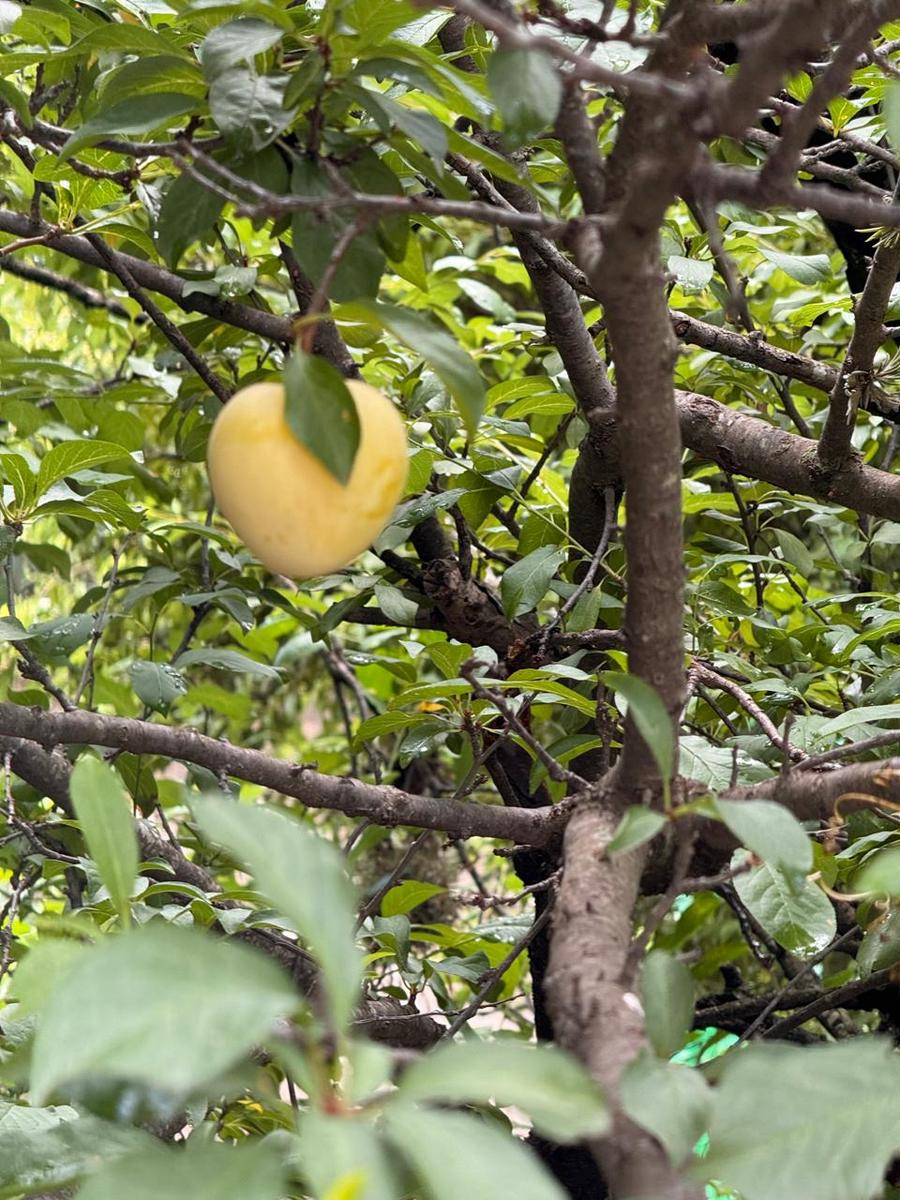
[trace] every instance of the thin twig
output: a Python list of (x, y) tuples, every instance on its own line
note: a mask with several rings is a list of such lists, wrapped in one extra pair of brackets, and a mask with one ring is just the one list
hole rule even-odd
[(137, 303), (173, 346), (185, 359), (214, 395), (224, 404), (230, 398), (231, 390), (214, 373), (180, 330), (172, 322), (138, 284), (122, 257), (115, 251), (96, 233), (87, 233), (87, 239), (103, 260), (107, 267), (120, 281), (128, 293)]
[(490, 702), (497, 710), (506, 722), (509, 728), (517, 734), (534, 753), (546, 768), (549, 775), (554, 781), (566, 784), (570, 790), (581, 791), (588, 787), (588, 782), (579, 775), (564, 768), (531, 733), (517, 715), (499, 694), (485, 687), (474, 675), (474, 670), (482, 664), (472, 661), (462, 666), (460, 674), (471, 683), (474, 695)]
[(112, 566), (110, 570), (108, 582), (101, 606), (93, 624), (92, 631), (81, 676), (73, 698), (74, 704), (78, 705), (89, 683), (93, 693), (93, 670), (95, 654), (102, 635), (106, 616), (111, 598), (117, 579), (119, 561), (123, 548), (112, 548)]
[(607, 551), (613, 530), (616, 506), (614, 489), (608, 486), (604, 491), (604, 525), (600, 539), (584, 577), (572, 593), (560, 607), (555, 618), (548, 623), (543, 632), (545, 638), (551, 637), (555, 631), (586, 593), (592, 590), (600, 567), (601, 561)]
[(775, 747), (788, 753), (793, 761), (802, 763), (807, 757), (806, 752), (786, 741), (769, 717), (743, 688), (733, 681), (720, 674), (705, 664), (695, 659), (691, 669), (697, 679), (709, 686), (726, 692), (734, 698), (738, 703), (757, 723)]
[(516, 960), (538, 936), (550, 920), (554, 907), (552, 901), (537, 918), (523, 937), (511, 949), (499, 965), (481, 977), (479, 990), (468, 1005), (460, 1011), (443, 1035), (443, 1039), (450, 1039), (466, 1025), (481, 1007), (490, 992)]
[(365, 921), (377, 911), (382, 900), (394, 886), (420, 847), (432, 834), (432, 830), (424, 830), (415, 837), (382, 884), (373, 895), (361, 908), (358, 914), (356, 925), (357, 931)]

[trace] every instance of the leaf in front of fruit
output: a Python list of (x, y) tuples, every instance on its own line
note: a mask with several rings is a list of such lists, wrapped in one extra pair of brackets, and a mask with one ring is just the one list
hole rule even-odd
[(355, 402), (341, 375), (323, 358), (305, 353), (297, 349), (288, 362), (284, 370), (285, 402), (285, 419), (298, 442), (313, 454), (341, 484), (346, 485), (351, 474), (360, 439), (360, 424)]
[(485, 384), (480, 372), (469, 355), (461, 349), (446, 330), (438, 327), (420, 314), (391, 305), (372, 301), (359, 301), (343, 307), (341, 315), (368, 325), (376, 324), (391, 333), (424, 360), (434, 371), (455, 401), (469, 434), (474, 434), (484, 409), (485, 401)]

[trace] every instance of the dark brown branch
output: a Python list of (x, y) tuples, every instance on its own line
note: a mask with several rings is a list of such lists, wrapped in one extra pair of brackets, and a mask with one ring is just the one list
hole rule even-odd
[(806, 495), (874, 516), (900, 521), (900, 476), (866, 466), (855, 460), (849, 460), (834, 474), (827, 477), (818, 464), (816, 443), (731, 409), (710, 398), (679, 391), (677, 402), (682, 439), (688, 448), (717, 463), (730, 472), (765, 481), (792, 493)]
[(860, 399), (864, 399), (872, 380), (872, 370), (875, 356), (883, 340), (883, 326), (893, 288), (900, 270), (900, 236), (891, 235), (879, 244), (861, 296), (856, 306), (855, 326), (849, 347), (830, 397), (829, 409), (818, 447), (818, 455), (822, 468), (829, 473), (839, 469), (851, 454), (851, 440)]
[(441, 830), (457, 837), (494, 837), (530, 845), (548, 845), (559, 835), (559, 817), (547, 809), (525, 811), (413, 795), (389, 786), (371, 785), (349, 778), (324, 775), (308, 767), (272, 758), (262, 753), (202, 735), (191, 728), (166, 726), (136, 719), (112, 717), (81, 710), (57, 714), (0, 701), (0, 736), (24, 738), (46, 748), (64, 744), (88, 744), (106, 746), (139, 754), (157, 754), (203, 766), (220, 776), (232, 776), (253, 782), (312, 807), (336, 810), (355, 817), (370, 816), (386, 827), (402, 825)]
[(748, 788), (736, 789), (728, 793), (729, 798), (771, 799), (785, 806), (801, 820), (827, 819), (833, 815), (836, 802), (841, 799), (841, 812), (870, 807), (881, 799), (893, 805), (900, 803), (900, 757), (886, 760), (853, 764), (837, 769), (821, 771), (796, 769)]

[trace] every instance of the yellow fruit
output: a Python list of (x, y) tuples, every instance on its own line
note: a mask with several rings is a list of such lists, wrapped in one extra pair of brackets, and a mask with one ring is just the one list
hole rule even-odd
[(285, 393), (281, 383), (256, 383), (236, 392), (219, 414), (211, 431), (208, 448), (208, 469), (216, 504), (245, 544), (270, 570), (293, 578), (320, 576), (344, 567), (369, 546), (386, 525), (401, 494), (408, 471), (406, 434), (402, 421), (393, 405), (380, 391), (360, 381), (346, 381), (360, 418), (360, 443), (347, 485), (339, 483), (312, 453), (297, 441), (284, 418)]

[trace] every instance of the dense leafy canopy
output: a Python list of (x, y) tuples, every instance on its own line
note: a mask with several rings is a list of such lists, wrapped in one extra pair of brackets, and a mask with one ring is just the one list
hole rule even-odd
[[(900, 760), (882, 760), (899, 739), (897, 361), (884, 322), (899, 319), (897, 234), (869, 233), (863, 274), (886, 277), (881, 311), (868, 282), (862, 303), (878, 335), (867, 364), (848, 281), (851, 253), (792, 192), (747, 192), (778, 136), (755, 119), (705, 135), (709, 183), (648, 222), (651, 270), (629, 274), (615, 258), (616, 170), (605, 212), (583, 158), (634, 153), (634, 229), (667, 160), (649, 125), (626, 152), (631, 113), (681, 95), (679, 79), (741, 80), (705, 53), (725, 5), (704, 9), (686, 66), (655, 74), (664, 21), (658, 2), (505, 6), (419, 7), (405, 0), (90, 0), (0, 1), (0, 373), (0, 648), (0, 1196), (45, 1195), (75, 1185), (85, 1200), (318, 1197), (329, 1200), (603, 1195), (593, 1164), (567, 1180), (560, 1145), (590, 1141), (607, 1169), (611, 1105), (625, 1129), (619, 1159), (677, 1172), (679, 1195), (867, 1200), (900, 1150), (897, 1000)], [(405, 417), (411, 449), (405, 497), (371, 550), (329, 577), (298, 581), (267, 573), (213, 509), (204, 464), (209, 428), (232, 392), (255, 381), (285, 381), (290, 428), (338, 479), (347, 478), (359, 438), (341, 378), (358, 376), (384, 391)], [(827, 26), (778, 66), (779, 105), (800, 104), (822, 86), (827, 136), (797, 164), (829, 217), (849, 194), (867, 231), (900, 146), (899, 13), (881, 4), (842, 81), (827, 74)], [(684, 441), (681, 479), (659, 469), (655, 431), (627, 425), (638, 378), (653, 367), (666, 382), (657, 399)], [(624, 336), (628, 304), (648, 278), (656, 294)], [(568, 893), (593, 872), (609, 890), (578, 905)], [(684, 548), (667, 534), (666, 488), (674, 495)], [(573, 971), (585, 1000), (576, 1016), (561, 996)], [(619, 388), (622, 466), (614, 452), (613, 384)], [(582, 915), (586, 932), (567, 959), (565, 932)]]

